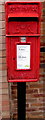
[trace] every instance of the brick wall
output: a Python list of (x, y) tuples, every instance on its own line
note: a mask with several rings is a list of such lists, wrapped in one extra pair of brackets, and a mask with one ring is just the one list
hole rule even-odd
[[(5, 120), (7, 120), (7, 118), (11, 118), (11, 120), (12, 120), (12, 118), (16, 119), (17, 120), (18, 116), (17, 111), (18, 108), (17, 103), (17, 83), (10, 83), (8, 84), (7, 80), (7, 76), (6, 61), (6, 48), (5, 33), (5, 9), (4, 5), (6, 3), (2, 0), (0, 2), (0, 120), (2, 116), (2, 120), (4, 120), (5, 117)], [(41, 118), (45, 119), (45, 64), (44, 66), (45, 60), (45, 47), (44, 49), (45, 45), (45, 2), (43, 2), (42, 5), (43, 6), (42, 13), (41, 29), (41, 34), (40, 49), (40, 80), (37, 82), (32, 82), (34, 83), (30, 82), (32, 83), (28, 82), (26, 84), (26, 120), (30, 119), (29, 120), (32, 118), (35, 119), (39, 118), (37, 119), (39, 120), (40, 118), (43, 119)]]
[[(0, 1), (0, 103), (3, 105), (0, 105), (1, 107), (0, 106), (0, 111), (1, 115), (0, 116), (3, 118), (9, 118), (10, 114), (9, 100), (9, 90), (7, 81), (7, 77), (6, 64), (6, 53), (5, 40), (5, 13), (4, 2), (2, 1)], [(1, 119), (1, 118), (0, 117), (0, 119)]]

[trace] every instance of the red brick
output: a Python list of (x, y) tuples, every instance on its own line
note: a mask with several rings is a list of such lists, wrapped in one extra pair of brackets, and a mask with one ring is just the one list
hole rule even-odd
[[(7, 68), (6, 64), (3, 64), (2, 66), (2, 70), (7, 70)], [(0, 68), (1, 70), (1, 66)]]
[(2, 102), (2, 95), (0, 93), (0, 105)]
[(2, 97), (2, 101), (7, 101), (8, 100), (9, 102), (9, 94), (3, 94)]
[(7, 100), (3, 101), (2, 100), (2, 105), (5, 106), (9, 105), (9, 101)]
[(2, 69), (2, 64), (0, 64), (0, 72)]
[(44, 99), (45, 95), (45, 94), (35, 94), (32, 96), (37, 97), (43, 97)]
[(2, 0), (0, 1), (0, 5), (4, 5), (4, 1)]
[(17, 90), (15, 89), (16, 90), (11, 90), (12, 92), (12, 94), (17, 94)]
[(2, 58), (2, 63), (5, 64), (6, 64), (6, 57)]
[(36, 84), (38, 83), (30, 85), (30, 88), (43, 88), (43, 84)]
[(2, 4), (0, 4), (0, 10), (1, 14), (3, 12), (5, 12), (5, 6)]
[(38, 103), (40, 102), (36, 103), (32, 103), (31, 106), (32, 107), (38, 106), (36, 107), (40, 106), (43, 106), (43, 103)]
[(0, 36), (0, 43), (5, 43), (6, 41), (5, 40), (5, 36)]
[(3, 104), (2, 108), (2, 112), (5, 111), (9, 111), (9, 106), (8, 105), (4, 106)]
[(2, 64), (4, 65), (0, 64), (0, 70), (6, 70), (7, 68), (6, 69), (6, 64)]
[(2, 79), (2, 83), (7, 83), (7, 76), (3, 75), (1, 76), (3, 76)]
[[(5, 21), (0, 21), (0, 27), (2, 29), (2, 33), (4, 30), (3, 30), (5, 28)], [(1, 35), (1, 33), (0, 34)], [(2, 29), (3, 28), (3, 29)], [(1, 30), (0, 30), (1, 31)], [(2, 35), (3, 35), (3, 34)]]
[(0, 81), (0, 88), (2, 91), (2, 83)]
[(9, 111), (3, 111), (2, 114), (2, 118), (10, 118), (10, 114)]
[(27, 94), (31, 93), (29, 94), (33, 93), (31, 94), (35, 93), (38, 93), (38, 90), (36, 89), (30, 89), (28, 90), (27, 88), (26, 92)]
[(19, 118), (18, 117), (16, 113), (15, 112), (13, 115), (13, 119)]
[(2, 57), (5, 57), (6, 59), (6, 50), (2, 51)]
[(0, 44), (0, 50), (6, 50), (6, 45), (4, 44)]
[[(5, 35), (5, 29), (2, 29), (2, 35)], [(5, 25), (5, 24), (4, 24)], [(2, 25), (3, 26), (3, 25)], [(4, 26), (5, 27), (5, 26)]]
[(2, 90), (2, 94), (5, 94), (3, 95), (8, 94), (8, 90), (9, 89), (5, 88), (3, 89)]
[(2, 89), (7, 88), (8, 90), (8, 83), (3, 83), (2, 85)]
[(3, 11), (2, 16), (2, 21), (5, 21), (5, 13)]
[(2, 13), (0, 13), (0, 22), (2, 19)]

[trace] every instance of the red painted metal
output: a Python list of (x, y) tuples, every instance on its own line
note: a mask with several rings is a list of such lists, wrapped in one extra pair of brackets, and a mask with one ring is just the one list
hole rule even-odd
[[(40, 55), (40, 24), (41, 18), (40, 20), (41, 12), (41, 3), (39, 2), (6, 2), (5, 6), (6, 10), (6, 47), (7, 53), (6, 51), (7, 55), (7, 77), (9, 82), (29, 82), (38, 81), (39, 79), (39, 71)], [(18, 43), (20, 45), (30, 45), (30, 69), (17, 69), (17, 47)], [(25, 37), (26, 39), (26, 41), (25, 42), (21, 42), (21, 37)]]

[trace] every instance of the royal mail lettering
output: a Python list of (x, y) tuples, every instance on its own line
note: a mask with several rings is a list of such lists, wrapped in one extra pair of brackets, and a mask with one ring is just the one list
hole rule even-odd
[(11, 5), (13, 6), (9, 6), (9, 13), (20, 12), (34, 12), (38, 13), (38, 9), (37, 5), (32, 5), (34, 6), (30, 5), (22, 5), (24, 6), (20, 5)]

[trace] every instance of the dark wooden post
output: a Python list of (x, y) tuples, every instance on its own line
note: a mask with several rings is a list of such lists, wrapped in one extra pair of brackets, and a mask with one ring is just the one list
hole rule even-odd
[(26, 83), (20, 82), (20, 84), (19, 82), (17, 86), (18, 94), (18, 120), (25, 120), (26, 118), (25, 119), (26, 115)]

